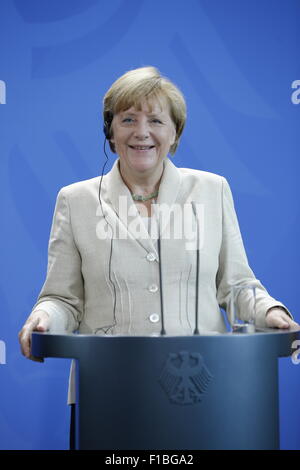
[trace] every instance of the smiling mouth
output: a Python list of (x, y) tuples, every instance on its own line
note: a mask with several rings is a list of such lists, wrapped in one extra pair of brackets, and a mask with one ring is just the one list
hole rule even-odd
[(155, 147), (154, 145), (148, 146), (140, 146), (136, 145), (136, 146), (129, 145), (130, 148), (136, 150), (144, 151), (149, 150)]

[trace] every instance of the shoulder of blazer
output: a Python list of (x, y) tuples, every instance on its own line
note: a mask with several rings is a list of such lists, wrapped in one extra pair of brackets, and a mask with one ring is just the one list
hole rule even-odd
[(226, 178), (220, 175), (210, 172), (206, 171), (187, 168), (178, 168), (179, 172), (180, 171), (183, 183), (192, 184), (194, 183), (203, 184), (221, 187), (226, 180)]
[[(193, 169), (189, 168), (177, 168), (181, 175), (183, 185), (202, 184), (206, 186), (216, 187), (222, 187), (227, 180), (222, 176), (214, 173), (202, 170)], [(89, 195), (95, 195), (96, 191), (98, 195), (98, 191), (101, 177), (99, 176), (93, 178), (73, 183), (69, 185), (62, 187), (57, 195), (63, 195), (67, 198), (74, 198), (81, 197)], [(102, 184), (106, 187), (107, 180), (106, 182), (107, 175), (104, 175)]]
[[(98, 191), (99, 186), (100, 182), (100, 176), (93, 178), (73, 183), (69, 185), (65, 186), (61, 188), (58, 194), (63, 195), (68, 198), (78, 197), (79, 196), (81, 197), (85, 195), (91, 194), (95, 194), (95, 191)], [(103, 178), (104, 179), (105, 175)]]

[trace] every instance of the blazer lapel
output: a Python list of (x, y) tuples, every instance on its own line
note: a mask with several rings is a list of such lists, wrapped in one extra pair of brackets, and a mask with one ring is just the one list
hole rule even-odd
[(160, 235), (162, 236), (164, 232), (170, 223), (170, 219), (174, 204), (178, 199), (181, 182), (181, 175), (179, 171), (175, 165), (171, 162), (169, 158), (165, 158), (164, 169), (161, 181), (157, 201), (159, 211), (159, 215)]
[(119, 172), (119, 159), (117, 159), (114, 164), (111, 170), (107, 175), (106, 195), (111, 204), (116, 217), (118, 218), (120, 223), (124, 226), (129, 236), (138, 243), (148, 252), (153, 252), (157, 255), (157, 251), (151, 238), (142, 220), (128, 188), (125, 184)]

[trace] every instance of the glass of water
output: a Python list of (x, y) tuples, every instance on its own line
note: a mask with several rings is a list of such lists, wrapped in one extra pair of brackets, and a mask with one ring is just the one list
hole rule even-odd
[[(249, 284), (245, 285), (240, 285), (232, 286), (231, 290), (230, 309), (230, 321), (233, 334), (234, 333), (255, 333), (256, 304), (256, 286)], [(246, 320), (245, 318), (245, 311), (243, 310), (247, 310)]]

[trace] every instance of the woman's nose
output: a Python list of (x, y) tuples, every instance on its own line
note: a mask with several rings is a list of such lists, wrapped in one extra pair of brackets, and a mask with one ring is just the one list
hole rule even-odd
[(148, 138), (149, 136), (149, 127), (147, 122), (141, 121), (137, 123), (134, 130), (134, 137), (138, 139), (139, 140), (143, 140)]

